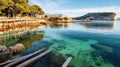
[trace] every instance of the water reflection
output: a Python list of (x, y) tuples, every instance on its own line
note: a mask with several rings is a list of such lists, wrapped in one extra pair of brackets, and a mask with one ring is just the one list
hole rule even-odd
[(21, 40), (18, 42), (24, 44), (25, 48), (27, 49), (31, 47), (33, 42), (38, 40), (42, 40), (44, 36), (45, 32), (43, 31), (38, 31), (38, 32), (32, 35)]
[(112, 28), (116, 25), (116, 21), (95, 21), (91, 22), (76, 22), (81, 25), (82, 25), (87, 28), (102, 29), (114, 29)]
[(72, 23), (55, 23), (47, 25), (46, 24), (47, 27), (56, 28), (66, 28)]

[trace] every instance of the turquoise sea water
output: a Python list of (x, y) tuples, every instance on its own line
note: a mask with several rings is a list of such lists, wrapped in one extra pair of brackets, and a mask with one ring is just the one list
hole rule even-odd
[(67, 24), (58, 24), (46, 26), (45, 28), (39, 28), (38, 31), (42, 31), (41, 30), (45, 32), (42, 40), (37, 40), (32, 43), (32, 47), (30, 48), (26, 51), (20, 54), (22, 56), (31, 53), (44, 47), (47, 47), (47, 49), (52, 51), (52, 53), (44, 57), (38, 61), (29, 66), (32, 67), (61, 67), (61, 66), (64, 62), (69, 56), (72, 56), (73, 58), (68, 67), (120, 67), (120, 63), (119, 65), (120, 59), (120, 52), (119, 54), (120, 48), (120, 24), (119, 22), (105, 21), (96, 21), (88, 23), (83, 23), (79, 22)]

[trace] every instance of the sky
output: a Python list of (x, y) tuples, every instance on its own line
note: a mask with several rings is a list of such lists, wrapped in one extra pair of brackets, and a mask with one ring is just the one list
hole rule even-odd
[(91, 12), (89, 13), (98, 12), (115, 12), (119, 18), (120, 16), (120, 0), (31, 0), (28, 2), (32, 5), (37, 4), (35, 5), (39, 5), (45, 12), (45, 13), (50, 14), (62, 14), (72, 17), (76, 17), (81, 16), (85, 14)]

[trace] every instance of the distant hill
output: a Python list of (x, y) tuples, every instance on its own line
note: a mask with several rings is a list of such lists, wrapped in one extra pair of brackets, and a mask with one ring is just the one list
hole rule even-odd
[(77, 17), (76, 17), (72, 19), (79, 20), (117, 20), (116, 15), (115, 13), (111, 12), (106, 12), (102, 13), (90, 13), (83, 15), (85, 16)]

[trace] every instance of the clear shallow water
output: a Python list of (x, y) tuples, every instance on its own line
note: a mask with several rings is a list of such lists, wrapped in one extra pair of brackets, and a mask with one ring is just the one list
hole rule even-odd
[(61, 67), (61, 66), (67, 58), (67, 57), (72, 56), (73, 58), (69, 65), (69, 67), (120, 67), (120, 63), (119, 65), (120, 59), (120, 52), (119, 54), (120, 48), (120, 23), (116, 22), (100, 22), (96, 21), (93, 23), (80, 23), (80, 22), (68, 24), (63, 24), (46, 26), (45, 28), (40, 28), (37, 30), (42, 30), (45, 32), (44, 36), (42, 40), (37, 40), (32, 43), (32, 47), (30, 48), (26, 51), (19, 55), (21, 55), (22, 56), (30, 53), (40, 49), (41, 48), (46, 47), (49, 49), (47, 50), (52, 50), (52, 54), (47, 55), (47, 56), (35, 63), (30, 66), (33, 67)]

